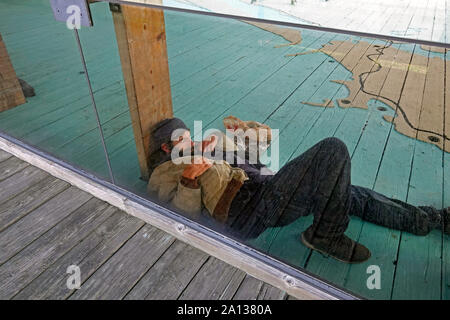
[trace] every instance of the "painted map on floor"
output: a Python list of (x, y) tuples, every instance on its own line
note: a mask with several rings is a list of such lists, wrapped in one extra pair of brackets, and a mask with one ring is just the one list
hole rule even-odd
[[(450, 115), (445, 118), (444, 107), (446, 75), (446, 62), (440, 57), (430, 57), (401, 50), (390, 43), (384, 46), (371, 44), (365, 41), (360, 41), (355, 45), (350, 42), (335, 41), (325, 45), (319, 50), (342, 64), (349, 71), (354, 74), (350, 81), (335, 80), (335, 82), (343, 84), (350, 90), (346, 98), (338, 99), (339, 107), (368, 109), (367, 102), (372, 99), (379, 100), (395, 110), (395, 117), (384, 116), (385, 120), (394, 124), (395, 130), (412, 138), (433, 144), (450, 153), (449, 133), (450, 129)], [(342, 48), (349, 45), (353, 46), (347, 57), (353, 52), (364, 52), (363, 56), (354, 67), (355, 60), (342, 58)], [(447, 132), (443, 132), (445, 127)]]
[[(337, 100), (338, 107), (368, 109), (367, 103), (373, 99), (380, 101), (395, 111), (394, 117), (385, 114), (384, 120), (393, 123), (395, 130), (409, 137), (435, 145), (446, 152), (450, 152), (450, 112), (445, 113), (446, 78), (450, 73), (446, 72), (447, 66), (442, 56), (447, 53), (447, 49), (422, 45), (416, 47), (425, 52), (442, 54), (440, 56), (417, 54), (401, 48), (401, 43), (387, 42), (386, 46), (363, 41), (358, 42), (346, 41), (333, 41), (324, 45), (321, 49), (302, 52), (290, 56), (321, 52), (331, 57), (353, 74), (351, 80), (335, 79), (334, 82), (345, 85), (349, 91), (348, 97)], [(257, 4), (252, 0), (223, 0), (219, 1), (201, 0), (164, 0), (165, 4), (179, 5), (183, 3), (208, 11), (263, 18), (281, 21), (289, 21), (283, 14), (288, 14), (292, 17), (313, 19), (316, 23), (311, 24), (328, 25), (329, 16), (317, 12), (317, 3), (308, 1), (296, 6), (294, 2), (264, 1)], [(302, 38), (300, 30), (266, 23), (242, 21), (283, 37), (288, 43), (279, 46), (300, 45)], [(399, 30), (399, 35), (417, 38), (428, 37), (429, 28), (420, 21), (410, 21), (405, 30)], [(329, 12), (338, 13), (342, 6), (347, 6), (354, 11), (361, 6), (359, 2), (340, 1), (321, 4), (325, 6), (331, 6)], [(322, 97), (322, 103), (303, 101), (303, 103), (311, 106), (331, 108), (335, 107), (332, 97)], [(376, 5), (379, 14), (384, 15), (379, 9), (379, 1), (370, 1), (366, 5)], [(433, 28), (435, 34), (432, 40), (443, 32), (442, 28)], [(396, 35), (397, 31), (388, 29), (387, 34)], [(362, 22), (368, 18), (364, 15), (357, 15)], [(369, 29), (359, 31), (374, 32), (368, 23)], [(382, 7), (389, 8), (391, 3), (386, 2)], [(271, 16), (260, 16), (262, 11)], [(344, 27), (344, 25), (333, 25), (333, 27)], [(415, 5), (420, 5), (420, 1), (416, 1)]]
[[(445, 113), (445, 96), (449, 94), (446, 84), (450, 79), (449, 65), (439, 56), (427, 56), (401, 49), (401, 43), (388, 42), (384, 45), (376, 44), (365, 41), (331, 41), (317, 50), (312, 50), (289, 55), (294, 56), (321, 52), (329, 56), (346, 68), (353, 75), (350, 80), (335, 79), (331, 81), (347, 86), (349, 92), (348, 96), (337, 100), (338, 106), (342, 108), (355, 108), (368, 109), (368, 102), (373, 99), (380, 101), (395, 111), (394, 117), (386, 115), (383, 117), (385, 121), (393, 123), (395, 130), (409, 137), (435, 145), (446, 152), (450, 152), (450, 112)], [(260, 23), (250, 23), (260, 28), (281, 36), (291, 43), (285, 45), (295, 45), (301, 43), (300, 31), (287, 28), (273, 26)], [(323, 97), (323, 103), (304, 101), (302, 103), (312, 106), (332, 108), (335, 106), (331, 97)], [(421, 46), (421, 49), (432, 52), (445, 53), (439, 48)]]

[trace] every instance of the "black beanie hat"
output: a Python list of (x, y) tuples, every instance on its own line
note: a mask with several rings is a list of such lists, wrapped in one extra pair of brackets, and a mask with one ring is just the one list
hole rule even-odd
[(170, 119), (165, 119), (156, 124), (152, 132), (152, 136), (155, 143), (159, 148), (163, 143), (167, 143), (171, 141), (171, 136), (173, 131), (177, 129), (183, 129), (190, 130), (181, 119), (177, 118), (168, 118)]

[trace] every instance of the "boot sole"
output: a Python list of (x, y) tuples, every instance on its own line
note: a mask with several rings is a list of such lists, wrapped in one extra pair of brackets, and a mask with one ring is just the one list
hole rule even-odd
[(366, 260), (360, 261), (355, 261), (355, 262), (343, 260), (328, 253), (322, 250), (316, 248), (305, 239), (303, 233), (301, 233), (301, 242), (307, 247), (311, 249), (319, 252), (324, 255), (328, 257), (330, 257), (344, 263), (351, 264), (355, 264), (362, 263), (370, 259), (371, 255), (370, 251), (369, 250), (369, 255)]

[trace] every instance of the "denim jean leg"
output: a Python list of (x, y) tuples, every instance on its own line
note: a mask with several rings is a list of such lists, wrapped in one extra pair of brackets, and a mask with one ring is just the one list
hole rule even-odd
[(315, 219), (311, 227), (317, 237), (337, 237), (343, 234), (348, 226), (349, 220), (348, 214), (350, 207), (350, 157), (344, 143), (336, 138), (326, 138), (319, 142), (303, 153), (283, 166), (265, 185), (263, 190), (253, 204), (249, 205), (251, 212), (239, 215), (230, 226), (234, 234), (244, 238), (253, 238), (257, 236), (269, 227), (285, 226), (306, 215), (313, 214)]
[(401, 200), (389, 198), (368, 188), (357, 186), (351, 186), (351, 191), (352, 203), (350, 211), (350, 215), (357, 216), (366, 221), (389, 228), (408, 232), (417, 235), (427, 235), (432, 229), (436, 227), (435, 224), (428, 213), (418, 207), (409, 204)]
[(349, 213), (351, 201), (350, 184), (351, 186), (351, 159), (346, 146), (341, 140), (335, 138), (328, 142), (325, 154), (318, 154), (317, 160), (320, 165), (314, 168), (318, 171), (313, 173), (313, 180), (317, 181), (317, 188), (313, 198), (314, 205), (313, 210), (314, 218), (313, 225), (309, 228), (314, 237), (323, 238), (334, 238), (342, 236), (349, 225)]
[[(283, 178), (275, 182), (283, 181), (284, 190), (282, 197), (289, 197), (285, 210), (281, 211), (276, 226), (283, 226), (293, 222), (300, 217), (310, 214), (314, 214), (314, 221), (311, 229), (316, 237), (338, 237), (344, 233), (349, 223), (348, 213), (350, 205), (350, 158), (345, 144), (337, 138), (328, 138), (321, 141), (304, 153), (286, 165), (290, 168), (283, 173)], [(302, 172), (301, 178), (291, 172)]]

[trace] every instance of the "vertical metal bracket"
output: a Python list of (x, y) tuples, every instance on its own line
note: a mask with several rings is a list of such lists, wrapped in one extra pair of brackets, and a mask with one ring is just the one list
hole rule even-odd
[(79, 20), (81, 26), (89, 27), (93, 26), (93, 23), (88, 1), (89, 0), (50, 0), (50, 4), (53, 10), (54, 16), (57, 21), (66, 22), (73, 18), (75, 14), (80, 14)]

